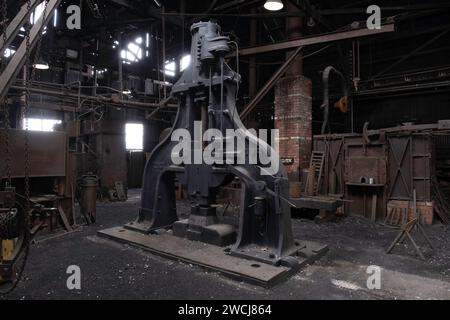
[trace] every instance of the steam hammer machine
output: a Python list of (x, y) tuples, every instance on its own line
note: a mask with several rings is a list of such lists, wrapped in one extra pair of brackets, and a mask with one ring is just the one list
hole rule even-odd
[[(172, 153), (179, 141), (172, 141), (170, 133), (167, 138), (153, 150), (145, 169), (141, 208), (137, 220), (119, 228), (101, 231), (98, 235), (143, 247), (155, 253), (201, 265), (228, 274), (238, 275), (241, 270), (232, 270), (227, 259), (235, 259), (238, 265), (249, 263), (256, 268), (263, 266), (274, 269), (273, 277), (278, 279), (280, 274), (295, 270), (304, 263), (310, 263), (326, 251), (328, 247), (308, 242), (296, 241), (293, 236), (290, 215), (292, 206), (319, 208), (329, 211), (336, 210), (338, 202), (322, 202), (312, 199), (289, 199), (287, 177), (282, 164), (277, 172), (265, 175), (266, 169), (263, 165), (251, 165), (246, 157), (245, 164), (228, 164), (225, 159), (223, 165), (190, 164), (174, 165), (172, 161)], [(236, 106), (236, 96), (240, 76), (225, 63), (225, 57), (231, 50), (228, 37), (220, 36), (220, 27), (214, 22), (200, 22), (192, 25), (191, 63), (174, 86), (172, 93), (179, 101), (178, 113), (172, 131), (179, 129), (188, 129), (191, 137), (195, 136), (195, 122), (202, 121), (203, 131), (216, 128), (227, 140), (226, 130), (231, 129), (249, 142), (245, 146), (245, 155), (254, 149), (275, 155), (276, 151), (263, 141), (248, 132), (241, 121)], [(238, 227), (219, 221), (215, 205), (217, 189), (228, 184), (237, 176), (242, 184), (239, 223)], [(175, 191), (175, 178), (185, 186), (191, 202), (191, 211), (188, 219), (178, 221)], [(191, 139), (191, 153), (205, 148), (205, 144)], [(258, 275), (246, 273), (246, 266), (242, 266), (242, 279), (256, 279)], [(207, 243), (201, 248), (192, 249), (193, 243)], [(209, 260), (200, 254), (199, 249), (208, 251)], [(271, 279), (262, 279), (266, 285)]]

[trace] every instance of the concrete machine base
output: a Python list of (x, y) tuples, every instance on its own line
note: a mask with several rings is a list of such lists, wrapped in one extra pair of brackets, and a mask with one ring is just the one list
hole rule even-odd
[(98, 236), (104, 238), (128, 244), (167, 258), (197, 265), (210, 270), (217, 272), (234, 279), (265, 287), (271, 287), (291, 276), (297, 272), (303, 267), (314, 262), (320, 258), (328, 251), (328, 247), (314, 242), (304, 241), (299, 242), (300, 246), (296, 256), (291, 257), (299, 263), (291, 263), (291, 266), (277, 266), (241, 258), (230, 255), (230, 247), (221, 247), (190, 240), (174, 236), (171, 230), (162, 229), (149, 235), (119, 227), (98, 231)]

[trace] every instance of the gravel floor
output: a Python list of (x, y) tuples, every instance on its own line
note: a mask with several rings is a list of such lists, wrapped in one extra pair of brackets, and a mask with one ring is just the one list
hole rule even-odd
[[(139, 191), (133, 190), (127, 203), (110, 203), (100, 204), (98, 210), (98, 225), (82, 228), (70, 234), (58, 234), (46, 239), (40, 238), (33, 246), (23, 279), (14, 293), (4, 298), (9, 299), (234, 299), (238, 300), (247, 299), (450, 299), (450, 231), (448, 227), (437, 225), (426, 228), (436, 248), (434, 252), (426, 251), (428, 262), (417, 259), (411, 246), (398, 247), (391, 256), (383, 253), (395, 237), (398, 231), (387, 228), (357, 217), (347, 217), (335, 222), (317, 223), (313, 221), (297, 219), (293, 220), (294, 234), (299, 239), (318, 241), (330, 245), (330, 252), (315, 264), (307, 267), (285, 282), (270, 289), (266, 289), (234, 281), (195, 266), (168, 260), (134, 248), (98, 238), (96, 232), (102, 229), (121, 225), (135, 218), (139, 202)], [(65, 271), (71, 265), (80, 266), (82, 274), (82, 289), (75, 291), (68, 290), (66, 284), (68, 276)], [(371, 290), (367, 289), (367, 266), (378, 265), (381, 269), (381, 290)], [(187, 210), (187, 204), (180, 204), (180, 211)], [(418, 243), (425, 244), (418, 235)]]

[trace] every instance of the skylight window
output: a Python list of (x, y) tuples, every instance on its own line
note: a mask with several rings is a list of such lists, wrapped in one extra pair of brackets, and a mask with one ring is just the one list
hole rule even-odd
[(166, 61), (165, 68), (165, 74), (172, 77), (176, 75), (175, 74), (176, 66), (175, 61)]
[(40, 18), (43, 14), (45, 7), (45, 2), (41, 2), (36, 8), (32, 14), (30, 16), (30, 22), (34, 25)]
[[(32, 25), (36, 24), (42, 16), (45, 9), (45, 1), (43, 1), (36, 7), (34, 11), (30, 16), (29, 20)], [(21, 37), (25, 37), (26, 28), (22, 27), (21, 26), (19, 36)], [(55, 26), (57, 22), (57, 13), (55, 12), (54, 21)], [(42, 34), (46, 34), (47, 30), (47, 26), (44, 26)]]
[(9, 58), (14, 55), (14, 54), (16, 51), (16, 50), (8, 48), (4, 51), (4, 56), (5, 58)]
[[(140, 61), (143, 57), (143, 50), (141, 46), (143, 43), (143, 37), (139, 37), (134, 40), (134, 41), (129, 43), (126, 49), (121, 50), (121, 57), (124, 61), (123, 62), (127, 64), (128, 64)], [(115, 41), (115, 45), (118, 45), (118, 41), (117, 44)], [(113, 48), (115, 47), (114, 45)]]
[[(171, 60), (167, 61), (166, 60), (165, 69), (164, 71), (167, 76), (174, 77), (176, 73), (176, 64), (174, 60), (170, 61)], [(191, 56), (189, 55), (184, 55), (180, 60), (180, 71), (182, 72), (188, 68), (191, 62)]]
[(55, 9), (53, 20), (53, 26), (56, 27), (58, 26), (58, 9)]

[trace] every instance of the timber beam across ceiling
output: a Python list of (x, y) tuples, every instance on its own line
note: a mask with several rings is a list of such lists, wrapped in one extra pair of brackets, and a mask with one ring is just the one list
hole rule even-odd
[(354, 29), (354, 30), (338, 32), (315, 36), (302, 38), (297, 40), (293, 40), (262, 46), (244, 49), (239, 50), (240, 56), (247, 55), (270, 52), (280, 50), (296, 48), (296, 50), (260, 90), (249, 104), (244, 109), (240, 114), (242, 119), (248, 117), (258, 104), (273, 87), (278, 80), (282, 77), (289, 66), (294, 59), (300, 52), (304, 46), (342, 40), (348, 39), (352, 39), (367, 36), (372, 36), (377, 34), (395, 31), (395, 24), (384, 24), (380, 29), (371, 30), (367, 28)]
[[(127, 0), (108, 0), (111, 2), (145, 16), (151, 15), (149, 16), (155, 19), (160, 20), (166, 15), (163, 7), (158, 7), (151, 5), (152, 1), (146, 1), (142, 3), (138, 1), (134, 0), (133, 1)], [(165, 17), (165, 21), (179, 27), (184, 27), (183, 20), (179, 17), (171, 16), (167, 16), (169, 17)]]
[[(381, 26), (381, 29), (376, 29), (372, 30), (365, 27), (351, 30), (341, 31), (305, 37), (276, 43), (251, 47), (243, 48), (239, 50), (239, 56), (245, 56), (259, 54), (283, 50), (291, 50), (299, 47), (311, 45), (320, 44), (336, 41), (344, 40), (376, 35), (395, 31), (395, 23), (389, 23)], [(234, 54), (229, 55), (233, 56)]]

